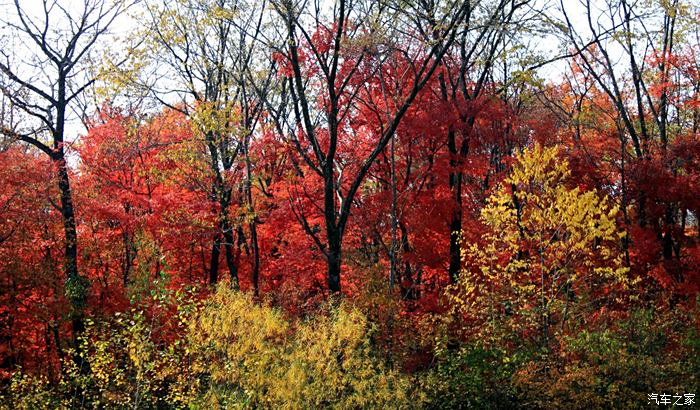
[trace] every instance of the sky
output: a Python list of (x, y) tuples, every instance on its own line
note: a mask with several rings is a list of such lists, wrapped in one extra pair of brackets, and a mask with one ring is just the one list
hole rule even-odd
[[(20, 57), (14, 62), (30, 79), (41, 85), (42, 72), (30, 69), (26, 63), (31, 62), (29, 56), (31, 49), (26, 47), (27, 39), (18, 40), (8, 35), (8, 24), (18, 24), (14, 0), (0, 0), (0, 46), (7, 52)], [(69, 16), (74, 19), (82, 14), (84, 10), (84, 1), (68, 0), (18, 0), (20, 7), (40, 25), (44, 23), (44, 5), (48, 4), (48, 10), (50, 17), (50, 26), (66, 30), (71, 28)], [(137, 4), (136, 8), (119, 16), (112, 24), (109, 36), (103, 37), (101, 46), (114, 49), (117, 43), (116, 38), (125, 36), (139, 25), (131, 15), (143, 6)], [(553, 57), (562, 51), (561, 44), (553, 35), (534, 37), (531, 42), (537, 52), (544, 53), (545, 57)], [(585, 16), (584, 9), (578, 0), (563, 0), (563, 4), (572, 19), (575, 26), (583, 28), (585, 24)], [(555, 80), (560, 77), (566, 68), (566, 61), (559, 61), (539, 69), (540, 76), (548, 80)], [(77, 116), (72, 115), (68, 129), (72, 130), (72, 135), (68, 135), (68, 140), (77, 138), (84, 130)], [(560, 8), (559, 0), (553, 1), (541, 0), (535, 5), (542, 5), (547, 4), (556, 17), (562, 15), (554, 10)], [(48, 35), (50, 44), (58, 44), (61, 34), (57, 31)], [(602, 5), (602, 0), (595, 0), (595, 4)], [(95, 0), (85, 0), (91, 2)]]

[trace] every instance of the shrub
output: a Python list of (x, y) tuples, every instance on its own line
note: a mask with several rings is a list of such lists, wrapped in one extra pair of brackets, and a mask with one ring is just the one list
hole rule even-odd
[(337, 306), (329, 305), (324, 311), (304, 321), (293, 323), (285, 319), (280, 310), (254, 303), (251, 295), (220, 287), (217, 293), (204, 308), (190, 327), (190, 342), (195, 362), (194, 366), (203, 381), (202, 404), (208, 407), (271, 408), (299, 409), (304, 408), (407, 408), (417, 404), (410, 400), (408, 379), (389, 369), (373, 352), (372, 337), (373, 328), (359, 311), (341, 303)]

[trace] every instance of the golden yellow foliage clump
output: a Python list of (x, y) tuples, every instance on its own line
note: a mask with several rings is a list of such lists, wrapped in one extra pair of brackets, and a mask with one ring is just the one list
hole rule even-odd
[(365, 317), (357, 310), (342, 303), (338, 306), (329, 306), (326, 311), (304, 321), (294, 324), (287, 320), (279, 310), (255, 303), (252, 296), (222, 286), (192, 323), (190, 329), (190, 348), (195, 359), (194, 370), (201, 375), (200, 380), (210, 379), (203, 396), (201, 405), (213, 408), (282, 408), (291, 409), (314, 408), (409, 408), (416, 404), (409, 401), (409, 384), (407, 378), (387, 368), (382, 359), (373, 355), (371, 334), (373, 329)]

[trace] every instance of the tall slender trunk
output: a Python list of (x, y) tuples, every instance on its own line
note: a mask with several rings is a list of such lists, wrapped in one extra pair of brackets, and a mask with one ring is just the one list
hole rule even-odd
[(75, 350), (74, 361), (83, 371), (87, 371), (87, 366), (83, 366), (80, 345), (78, 338), (85, 331), (84, 318), (84, 311), (87, 299), (90, 282), (79, 274), (78, 263), (77, 231), (67, 162), (65, 156), (64, 138), (65, 114), (67, 105), (66, 98), (66, 79), (63, 67), (59, 67), (58, 92), (56, 116), (56, 127), (53, 133), (54, 151), (52, 159), (56, 167), (61, 203), (61, 212), (65, 236), (64, 253), (65, 293), (71, 307), (70, 318), (73, 335), (73, 339)]
[(326, 176), (325, 191), (325, 212), (326, 232), (328, 247), (327, 256), (327, 281), (330, 292), (335, 293), (340, 293), (341, 289), (340, 275), (341, 273), (341, 255), (342, 235), (336, 223), (335, 201), (332, 176), (332, 171), (330, 177)]
[(621, 130), (620, 134), (621, 150), (621, 172), (620, 176), (621, 186), (621, 207), (623, 214), (623, 219), (626, 232), (625, 236), (622, 239), (622, 246), (625, 257), (625, 266), (629, 268), (631, 264), (629, 245), (630, 245), (630, 232), (629, 234), (630, 220), (628, 210), (628, 195), (626, 179), (626, 164), (625, 160), (626, 152), (626, 139)]
[(453, 208), (450, 223), (449, 274), (450, 282), (454, 284), (461, 269), (461, 253), (460, 240), (462, 225), (462, 195), (461, 188), (462, 172), (450, 173), (450, 179), (453, 192)]
[(259, 247), (258, 243), (256, 222), (252, 220), (249, 224), (249, 228), (251, 233), (251, 241), (253, 252), (252, 280), (254, 291), (255, 296), (259, 296), (259, 282), (260, 260)]
[[(461, 269), (460, 238), (462, 226), (462, 195), (461, 191), (462, 183), (462, 173), (458, 170), (460, 162), (459, 157), (460, 153), (457, 148), (456, 133), (451, 125), (448, 130), (447, 137), (448, 149), (450, 157), (449, 163), (450, 167), (449, 180), (449, 186), (453, 196), (453, 207), (451, 217), (449, 223), (449, 239), (450, 237), (448, 274), (451, 283), (455, 283), (458, 275)], [(441, 97), (444, 102), (448, 102), (449, 98), (446, 80), (443, 73), (439, 73), (438, 77), (441, 93)]]
[(79, 287), (82, 283), (78, 272), (77, 253), (77, 232), (70, 185), (67, 167), (62, 149), (57, 161), (60, 194), (61, 200), (61, 210), (63, 222), (65, 238), (64, 253), (65, 251), (64, 268), (66, 275), (66, 283), (69, 301), (71, 301), (72, 307), (76, 308), (77, 312), (82, 311), (82, 307), (86, 299), (86, 290)]
[(233, 246), (234, 240), (233, 229), (228, 210), (231, 203), (232, 189), (228, 187), (219, 167), (219, 163), (220, 159), (224, 161), (224, 169), (228, 171), (229, 167), (225, 158), (220, 158), (218, 148), (215, 142), (222, 137), (210, 131), (205, 134), (206, 141), (210, 156), (210, 163), (211, 169), (214, 173), (214, 180), (212, 184), (211, 197), (212, 202), (217, 203), (219, 207), (217, 215), (217, 231), (212, 244), (211, 259), (209, 271), (209, 284), (213, 285), (218, 282), (219, 259), (221, 252), (222, 238), (223, 241), (225, 256), (231, 279), (232, 286), (238, 289), (238, 268), (235, 261), (233, 253)]
[[(420, 284), (414, 280), (413, 270), (410, 261), (405, 258), (404, 263), (404, 269), (402, 277), (403, 280), (400, 282), (402, 298), (406, 300), (417, 300), (419, 297), (417, 286)], [(406, 225), (399, 221), (399, 227), (401, 234), (400, 246), (404, 255), (408, 254), (411, 250), (411, 248), (408, 237), (408, 231)]]
[(340, 275), (341, 269), (341, 246), (340, 235), (333, 234), (329, 234), (329, 249), (327, 257), (327, 279), (329, 290), (333, 293), (340, 293), (341, 289)]
[(129, 234), (129, 232), (125, 230), (123, 233), (124, 257), (122, 269), (122, 276), (123, 286), (126, 287), (129, 283), (131, 274), (132, 266), (137, 256), (138, 250), (136, 243), (135, 243), (133, 234)]
[(246, 182), (245, 186), (246, 192), (246, 197), (248, 205), (248, 210), (252, 215), (249, 223), (249, 227), (251, 238), (251, 245), (253, 252), (252, 281), (255, 296), (259, 296), (259, 276), (260, 262), (259, 247), (257, 233), (257, 218), (255, 215), (255, 209), (252, 194), (252, 178), (251, 163), (249, 153), (250, 133), (245, 137), (244, 152), (246, 168)]
[(214, 285), (218, 282), (219, 260), (220, 256), (221, 240), (220, 234), (218, 232), (215, 237), (212, 245), (211, 256), (211, 260), (209, 270), (209, 284)]
[(397, 188), (395, 158), (395, 136), (392, 136), (390, 144), (391, 176), (391, 241), (390, 264), (389, 293), (392, 293), (397, 274), (397, 227)]
[(234, 239), (233, 228), (227, 211), (222, 216), (222, 228), (224, 239), (225, 257), (230, 276), (231, 285), (234, 289), (238, 289), (239, 287), (238, 267), (235, 260), (233, 252)]
[[(341, 251), (342, 247), (342, 234), (341, 229), (337, 222), (335, 173), (333, 168), (334, 154), (330, 148), (323, 168), (324, 182), (324, 215), (326, 227), (327, 247), (327, 281), (330, 292), (335, 293), (340, 293), (341, 289), (341, 284), (340, 279), (342, 255)], [(331, 121), (330, 137), (331, 141), (337, 141), (337, 128), (333, 128), (335, 122)], [(331, 115), (331, 120), (335, 117)]]

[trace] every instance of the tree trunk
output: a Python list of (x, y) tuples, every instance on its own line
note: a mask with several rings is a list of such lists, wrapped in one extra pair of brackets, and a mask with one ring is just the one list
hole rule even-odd
[(251, 245), (253, 253), (252, 282), (255, 296), (259, 296), (259, 276), (260, 262), (259, 247), (257, 235), (257, 218), (255, 215), (255, 211), (252, 194), (252, 176), (251, 163), (249, 153), (249, 140), (250, 134), (248, 134), (245, 139), (244, 151), (246, 168), (246, 182), (245, 186), (248, 205), (248, 210), (251, 214), (249, 228), (251, 235)]
[(211, 258), (209, 273), (209, 285), (215, 285), (218, 281), (218, 277), (219, 263), (221, 240), (220, 235), (218, 232), (212, 245)]
[[(323, 168), (324, 180), (324, 215), (326, 227), (327, 251), (326, 255), (327, 261), (327, 281), (330, 292), (339, 294), (341, 290), (340, 273), (341, 275), (341, 257), (342, 235), (341, 229), (337, 222), (336, 213), (336, 206), (335, 175), (333, 167), (333, 153), (331, 148), (328, 154)], [(331, 127), (330, 132), (331, 145), (334, 146), (333, 141), (337, 141), (337, 130)], [(331, 120), (336, 118), (331, 114)], [(332, 127), (335, 121), (331, 121)]]
[[(417, 300), (417, 284), (414, 279), (413, 272), (410, 261), (404, 259), (404, 269), (402, 281), (400, 281), (402, 298), (406, 300)], [(407, 255), (411, 250), (408, 238), (408, 231), (406, 225), (400, 222), (398, 226), (399, 226), (401, 234), (401, 248), (404, 255)]]
[(340, 274), (341, 270), (341, 247), (340, 236), (337, 234), (337, 239), (329, 237), (329, 249), (327, 257), (327, 279), (329, 290), (333, 293), (339, 294), (341, 290)]
[[(453, 209), (449, 227), (450, 229), (449, 270), (448, 268), (450, 283), (455, 283), (458, 275), (461, 269), (461, 252), (460, 239), (462, 227), (462, 173), (458, 171), (452, 171), (449, 177), (450, 187), (453, 193)], [(456, 144), (454, 140), (455, 136), (454, 132), (449, 132), (450, 142), (450, 155), (458, 155), (456, 148)], [(453, 167), (458, 165), (456, 160), (451, 160)], [(454, 151), (451, 147), (455, 147)]]
[(75, 348), (74, 360), (76, 364), (83, 373), (87, 372), (87, 363), (84, 363), (78, 338), (85, 331), (84, 318), (84, 310), (87, 300), (89, 283), (87, 279), (79, 275), (77, 259), (77, 234), (73, 204), (67, 166), (64, 154), (61, 137), (60, 146), (57, 153), (55, 162), (58, 168), (59, 187), (61, 199), (61, 210), (65, 235), (64, 260), (65, 282), (65, 292), (71, 307), (70, 318), (73, 336), (73, 344)]
[(333, 293), (340, 293), (340, 275), (341, 253), (341, 236), (335, 224), (328, 224), (326, 231), (328, 239), (328, 251), (326, 255), (326, 259), (328, 266), (327, 278), (328, 282), (328, 289)]
[[(449, 260), (448, 274), (451, 283), (455, 283), (461, 268), (460, 237), (462, 226), (462, 203), (461, 194), (462, 174), (458, 169), (460, 162), (459, 153), (457, 149), (456, 133), (451, 125), (447, 135), (447, 143), (450, 156), (450, 164), (449, 185), (454, 198), (452, 214), (449, 225), (449, 235), (450, 239)], [(439, 73), (438, 78), (440, 86), (442, 101), (448, 102), (449, 98), (446, 81), (443, 74)]]
[(233, 248), (234, 240), (233, 229), (229, 220), (228, 212), (223, 215), (222, 228), (225, 242), (224, 243), (226, 261), (230, 276), (231, 286), (235, 289), (239, 289), (238, 267), (237, 267), (233, 253)]
[(137, 256), (138, 250), (133, 235), (130, 235), (129, 232), (125, 230), (123, 233), (124, 253), (125, 251), (122, 271), (123, 281), (123, 285), (126, 289), (130, 281), (131, 272), (132, 266)]
[(455, 199), (454, 208), (452, 212), (452, 218), (450, 222), (450, 234), (449, 277), (451, 283), (455, 283), (461, 269), (461, 261), (460, 238), (462, 226), (461, 195), (461, 191), (458, 187), (455, 191)]
[(259, 248), (257, 236), (257, 230), (255, 221), (253, 221), (249, 224), (249, 228), (251, 232), (251, 241), (253, 252), (252, 280), (254, 291), (255, 296), (259, 296), (259, 279), (260, 261)]

